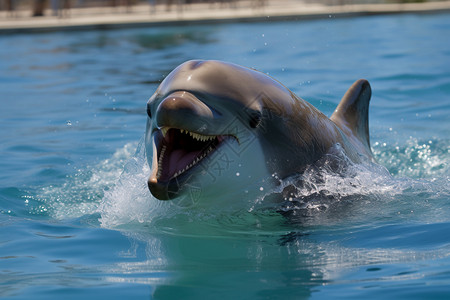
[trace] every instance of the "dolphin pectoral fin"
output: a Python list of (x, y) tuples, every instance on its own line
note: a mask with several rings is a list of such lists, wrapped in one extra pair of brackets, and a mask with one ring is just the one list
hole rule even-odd
[(369, 82), (363, 78), (355, 82), (348, 90), (343, 97), (330, 119), (345, 131), (351, 130), (353, 135), (357, 137), (362, 144), (368, 149), (369, 153), (371, 153), (370, 148), (370, 142), (368, 120), (368, 111), (371, 94), (371, 88)]

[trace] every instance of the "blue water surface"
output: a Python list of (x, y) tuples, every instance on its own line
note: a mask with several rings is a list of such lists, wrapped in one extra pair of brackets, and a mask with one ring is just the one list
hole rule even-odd
[[(0, 297), (16, 299), (204, 299), (447, 299), (450, 295), (450, 233), (449, 145), (450, 121), (450, 18), (448, 14), (402, 15), (276, 23), (235, 24), (0, 36), (0, 150)], [(372, 149), (378, 162), (388, 170), (355, 166), (355, 176), (347, 179), (325, 173), (321, 185), (310, 185), (308, 192), (330, 195), (333, 201), (294, 202), (280, 211), (265, 209), (261, 199), (252, 199), (237, 210), (202, 210), (172, 202), (161, 202), (152, 198), (146, 187), (146, 178), (149, 174), (141, 141), (145, 131), (147, 100), (170, 71), (185, 60), (200, 58), (224, 60), (254, 68), (272, 76), (329, 116), (349, 86), (359, 78), (369, 79), (373, 90), (369, 119)]]

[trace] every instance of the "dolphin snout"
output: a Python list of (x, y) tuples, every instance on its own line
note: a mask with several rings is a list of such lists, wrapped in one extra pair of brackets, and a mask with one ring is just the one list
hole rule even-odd
[(168, 192), (168, 183), (159, 183), (155, 176), (151, 176), (153, 177), (150, 177), (147, 183), (148, 187), (151, 192), (157, 199), (162, 200), (169, 200), (170, 198)]
[(171, 94), (164, 99), (159, 105), (156, 112), (156, 120), (158, 128), (163, 126), (183, 129), (193, 130), (204, 127), (205, 123), (209, 123), (214, 118), (212, 110), (204, 103), (192, 94), (184, 91), (179, 91)]

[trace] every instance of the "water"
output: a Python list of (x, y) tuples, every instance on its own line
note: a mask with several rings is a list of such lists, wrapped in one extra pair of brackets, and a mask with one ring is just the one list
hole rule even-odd
[[(447, 299), (450, 294), (450, 201), (449, 177), (450, 47), (445, 37), (450, 35), (449, 14), (388, 16), (286, 23), (218, 25), (149, 29), (0, 36), (1, 140), (0, 183), (0, 297), (16, 299), (86, 298), (169, 299), (330, 299), (380, 299)], [(145, 181), (149, 173), (141, 143), (146, 123), (145, 104), (160, 81), (178, 64), (193, 58), (226, 60), (261, 70), (276, 78), (329, 116), (353, 80), (364, 77), (371, 82), (373, 91), (370, 113), (371, 144), (376, 158), (383, 167), (359, 165), (350, 167), (351, 177), (340, 177), (325, 171), (319, 174), (323, 180), (315, 180), (317, 173), (304, 173), (305, 185), (295, 187), (293, 197), (276, 209), (266, 206), (261, 199), (245, 200), (240, 209), (198, 209), (190, 203), (160, 202), (150, 197)]]

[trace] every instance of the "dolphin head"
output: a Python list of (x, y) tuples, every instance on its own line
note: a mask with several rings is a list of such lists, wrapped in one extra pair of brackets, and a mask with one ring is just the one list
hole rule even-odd
[(368, 106), (370, 98), (370, 86), (366, 80), (358, 80), (349, 90), (330, 119), (275, 80), (265, 74), (233, 64), (216, 61), (188, 61), (178, 67), (165, 78), (147, 104), (148, 115), (145, 142), (148, 161), (152, 171), (148, 181), (149, 190), (157, 199), (166, 200), (185, 197), (215, 199), (222, 194), (228, 199), (241, 199), (242, 192), (249, 192), (251, 200), (266, 194), (260, 191), (274, 186), (277, 178), (283, 179), (302, 172), (309, 165), (316, 163), (338, 144), (352, 162), (359, 163), (363, 157), (371, 159), (368, 131)]
[(153, 196), (161, 200), (173, 199), (193, 191), (198, 193), (216, 195), (222, 193), (221, 189), (240, 191), (247, 191), (250, 185), (258, 185), (271, 175), (268, 169), (261, 141), (262, 134), (260, 129), (263, 119), (262, 91), (254, 87), (263, 86), (280, 91), (285, 88), (273, 82), (266, 75), (236, 65), (215, 61), (190, 61), (183, 64), (170, 73), (158, 88), (147, 104), (148, 116), (146, 134), (146, 149), (148, 161), (152, 171), (147, 184)]

